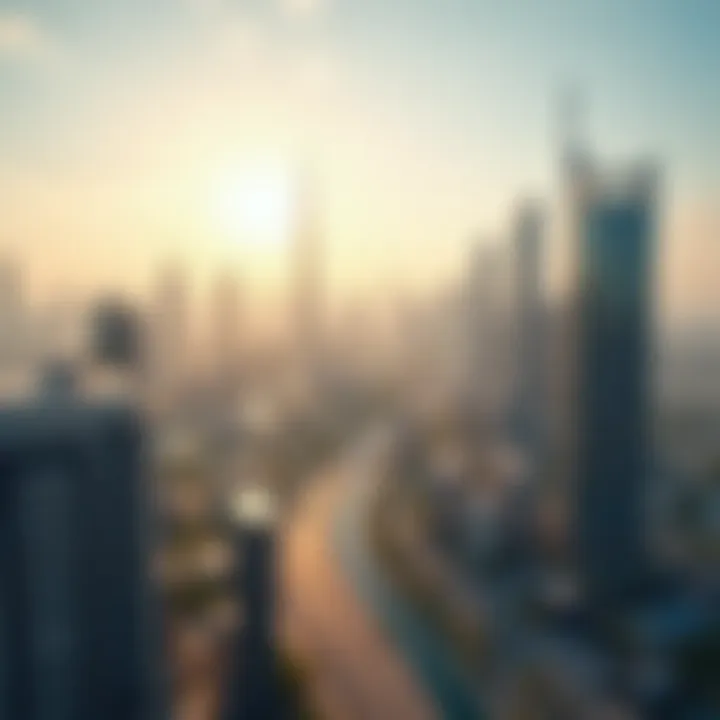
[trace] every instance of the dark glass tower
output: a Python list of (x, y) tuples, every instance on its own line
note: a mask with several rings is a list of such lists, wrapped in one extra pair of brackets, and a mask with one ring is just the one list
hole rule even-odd
[(644, 500), (649, 461), (653, 261), (656, 235), (655, 216), (656, 175), (652, 168), (638, 167), (620, 176), (607, 177), (590, 170), (580, 177), (576, 196), (578, 284), (575, 348), (575, 408), (573, 413), (575, 436), (575, 535), (582, 585), (591, 604), (605, 608), (622, 603), (642, 579), (645, 568), (645, 536)]
[(55, 387), (51, 397), (0, 411), (0, 676), (0, 717), (27, 720), (152, 720), (165, 718), (157, 624), (147, 568), (151, 551), (149, 515), (150, 505), (144, 459), (145, 434), (137, 411), (117, 403), (90, 403), (71, 396), (55, 396)]
[(278, 690), (275, 632), (276, 598), (276, 510), (271, 495), (263, 488), (246, 488), (239, 491), (233, 500), (231, 521), (237, 558), (236, 595), (244, 610), (243, 615), (244, 621), (236, 640), (231, 667), (231, 675), (225, 702), (224, 720), (271, 720), (283, 716)]

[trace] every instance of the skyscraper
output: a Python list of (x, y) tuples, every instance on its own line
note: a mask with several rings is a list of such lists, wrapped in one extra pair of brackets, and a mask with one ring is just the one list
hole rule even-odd
[(543, 220), (540, 208), (536, 203), (525, 202), (519, 207), (514, 230), (515, 294), (516, 324), (516, 345), (515, 428), (520, 444), (532, 465), (538, 463), (542, 445), (543, 419), (542, 415), (545, 374), (543, 331), (542, 260), (543, 249), (542, 242)]
[(574, 339), (574, 444), (575, 536), (583, 587), (591, 603), (604, 607), (623, 600), (642, 577), (644, 569), (644, 490), (649, 467), (650, 406), (653, 266), (655, 242), (656, 171), (650, 166), (638, 165), (626, 171), (608, 174), (588, 166), (585, 172), (576, 175), (577, 263), (576, 325)]
[(301, 369), (306, 372), (316, 369), (323, 350), (323, 306), (322, 247), (315, 200), (307, 183), (300, 188), (297, 204), (292, 243), (292, 268), (293, 278), (291, 328), (294, 340), (296, 357)]
[(67, 720), (116, 720), (165, 718), (159, 651), (158, 625), (147, 569), (151, 551), (150, 500), (144, 469), (144, 430), (136, 410), (119, 402), (89, 402), (73, 394), (67, 373), (55, 371), (39, 399), (0, 411), (0, 688), (0, 717), (33, 720), (52, 718)]
[(281, 709), (277, 681), (277, 662), (274, 632), (276, 581), (275, 577), (276, 527), (277, 518), (274, 502), (266, 490), (261, 488), (244, 488), (237, 493), (232, 502), (232, 519), (238, 564), (236, 583), (236, 594), (244, 609), (244, 623), (239, 632), (232, 664), (232, 673), (226, 699), (225, 720), (271, 720), (278, 717)]
[(171, 265), (161, 273), (157, 287), (151, 327), (153, 353), (152, 370), (155, 386), (163, 403), (174, 398), (186, 376), (190, 364), (188, 356), (190, 348), (190, 295), (188, 279), (180, 267)]
[(17, 363), (22, 360), (26, 349), (26, 332), (24, 312), (24, 301), (22, 275), (20, 269), (16, 263), (9, 259), (0, 260), (0, 366)]
[(213, 328), (212, 353), (215, 369), (219, 377), (224, 381), (232, 380), (237, 378), (239, 367), (240, 359), (240, 292), (237, 280), (233, 275), (227, 272), (222, 272), (216, 279), (212, 291), (211, 323)]
[(142, 367), (144, 358), (142, 356), (143, 349), (142, 326), (140, 316), (130, 303), (120, 299), (108, 298), (97, 303), (93, 310), (93, 324), (94, 358), (96, 362), (121, 368), (131, 371), (139, 371)]
[(483, 412), (496, 417), (506, 412), (511, 372), (509, 366), (509, 335), (507, 331), (508, 293), (507, 273), (508, 267), (508, 256), (505, 247), (494, 241), (484, 241), (478, 244), (472, 257), (466, 282), (466, 304), (469, 396), (473, 398), (476, 406)]

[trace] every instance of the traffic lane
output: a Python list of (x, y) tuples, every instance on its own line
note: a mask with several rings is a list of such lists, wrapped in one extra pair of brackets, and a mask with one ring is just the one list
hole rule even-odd
[(434, 717), (430, 705), (365, 608), (354, 594), (343, 576), (331, 547), (330, 528), (336, 504), (346, 485), (336, 471), (324, 474), (311, 489), (286, 531), (282, 567), (285, 603), (282, 619), (287, 639), (313, 669), (313, 691), (329, 698), (346, 698), (343, 716), (367, 720), (394, 720), (398, 717), (421, 720)]

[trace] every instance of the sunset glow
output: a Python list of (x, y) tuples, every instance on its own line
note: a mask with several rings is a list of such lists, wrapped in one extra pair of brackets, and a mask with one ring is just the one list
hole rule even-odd
[(279, 165), (267, 164), (262, 166), (252, 166), (224, 173), (213, 186), (210, 200), (213, 219), (219, 229), (228, 235), (232, 240), (245, 246), (275, 247), (284, 244), (289, 227), (292, 208), (292, 194), (288, 173)]

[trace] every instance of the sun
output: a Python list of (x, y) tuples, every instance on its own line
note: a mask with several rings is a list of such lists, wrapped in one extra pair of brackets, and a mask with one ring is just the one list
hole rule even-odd
[(236, 242), (248, 245), (275, 245), (283, 243), (289, 230), (292, 200), (292, 195), (288, 174), (281, 166), (269, 165), (249, 167), (224, 173), (214, 186), (212, 196), (212, 207), (215, 223)]

